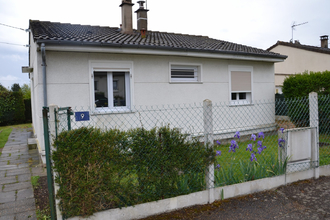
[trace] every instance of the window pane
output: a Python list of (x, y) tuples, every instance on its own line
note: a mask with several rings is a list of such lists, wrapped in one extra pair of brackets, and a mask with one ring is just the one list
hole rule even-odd
[(126, 106), (126, 97), (125, 78), (125, 72), (114, 72), (113, 75), (113, 103), (114, 107), (117, 106)]
[(237, 94), (236, 93), (232, 93), (231, 96), (231, 100), (236, 100), (237, 98)]
[(246, 100), (246, 93), (239, 93), (239, 100)]
[(107, 73), (105, 72), (94, 72), (94, 83), (95, 103), (96, 107), (108, 107), (108, 94), (107, 77)]

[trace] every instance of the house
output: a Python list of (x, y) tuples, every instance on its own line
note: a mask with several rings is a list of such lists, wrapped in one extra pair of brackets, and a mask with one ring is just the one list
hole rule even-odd
[(93, 117), (104, 113), (111, 118), (111, 114), (132, 113), (131, 109), (135, 106), (151, 106), (167, 104), (194, 103), (200, 103), (207, 98), (215, 102), (228, 102), (236, 106), (252, 104), (254, 100), (274, 100), (274, 63), (283, 61), (286, 57), (277, 53), (229, 42), (214, 39), (204, 36), (195, 36), (154, 31), (148, 30), (147, 21), (148, 10), (143, 7), (144, 1), (139, 1), (139, 8), (135, 11), (138, 18), (137, 30), (133, 30), (132, 17), (133, 3), (129, 0), (123, 0), (120, 6), (122, 11), (122, 24), (120, 28), (68, 24), (34, 20), (30, 20), (30, 48), (29, 53), (33, 122), (33, 126), (38, 139), (40, 152), (44, 150), (43, 143), (42, 107), (54, 104), (61, 106), (82, 107), (89, 110)]
[(319, 47), (300, 44), (300, 41), (291, 42), (287, 42), (279, 41), (275, 44), (266, 50), (271, 52), (283, 54), (289, 57), (283, 62), (275, 64), (275, 79), (276, 93), (282, 93), (282, 87), (284, 79), (288, 76), (298, 73), (302, 73), (306, 71), (311, 71), (316, 72), (321, 71), (330, 70), (330, 50), (328, 47), (328, 34), (320, 37), (321, 42), (321, 46)]

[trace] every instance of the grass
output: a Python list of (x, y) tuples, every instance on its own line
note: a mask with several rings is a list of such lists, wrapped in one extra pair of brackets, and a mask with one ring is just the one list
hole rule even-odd
[(14, 127), (15, 128), (31, 128), (32, 126), (32, 124), (30, 123), (26, 124), (22, 124), (16, 125), (4, 126), (0, 127), (0, 157), (3, 148), (8, 140), (8, 138)]
[[(233, 184), (268, 177), (279, 175), (285, 172), (285, 164), (280, 163), (278, 159), (278, 150), (277, 135), (270, 135), (265, 137), (265, 139), (257, 139), (255, 142), (250, 140), (240, 141), (237, 139), (239, 147), (235, 152), (229, 152), (230, 143), (218, 146), (216, 150), (220, 150), (222, 155), (217, 157), (217, 161), (215, 165), (219, 164), (220, 168), (215, 168), (215, 174), (216, 186), (220, 186)], [(257, 160), (252, 162), (250, 160), (252, 151), (246, 150), (248, 144), (254, 143), (253, 148), (254, 151), (257, 151), (257, 144), (256, 144), (258, 140), (262, 140), (264, 146), (268, 147), (262, 151), (261, 154), (255, 153)]]
[(320, 134), (319, 137), (319, 154), (320, 166), (325, 165), (326, 165), (330, 164), (330, 135), (322, 134)]
[(33, 188), (37, 188), (39, 184), (38, 181), (40, 177), (38, 176), (31, 176), (31, 183), (33, 187)]

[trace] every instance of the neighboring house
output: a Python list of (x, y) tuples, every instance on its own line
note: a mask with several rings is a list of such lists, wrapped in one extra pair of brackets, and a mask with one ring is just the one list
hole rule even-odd
[[(202, 36), (195, 36), (153, 31), (147, 30), (147, 10), (143, 6), (143, 1), (139, 1), (141, 7), (136, 11), (138, 18), (137, 30), (132, 29), (132, 2), (127, 0), (120, 5), (122, 9), (122, 29), (117, 28), (69, 24), (30, 20), (30, 65), (28, 69), (30, 73), (32, 95), (33, 126), (38, 139), (40, 151), (44, 151), (43, 140), (42, 107), (54, 104), (63, 107), (68, 106), (89, 109), (92, 115), (106, 114), (111, 118), (111, 114), (130, 113), (133, 106), (151, 106), (167, 104), (200, 103), (207, 98), (215, 102), (227, 102), (237, 105), (253, 104), (253, 100), (274, 100), (274, 63), (283, 61), (286, 56), (264, 50)], [(275, 120), (273, 115), (270, 120)]]
[(278, 41), (276, 44), (267, 49), (268, 51), (283, 54), (289, 57), (283, 62), (275, 64), (275, 79), (276, 93), (282, 93), (282, 88), (284, 79), (288, 76), (298, 73), (302, 73), (305, 71), (315, 71), (313, 72), (321, 71), (330, 70), (330, 50), (328, 47), (328, 35), (320, 36), (321, 40), (321, 47), (312, 46), (304, 45), (300, 44), (299, 41), (295, 41), (295, 43)]

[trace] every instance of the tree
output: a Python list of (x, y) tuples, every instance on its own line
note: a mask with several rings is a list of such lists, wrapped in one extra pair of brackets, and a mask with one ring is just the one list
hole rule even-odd
[(29, 85), (28, 84), (24, 84), (21, 88), (21, 90), (23, 94), (23, 98), (26, 99), (31, 99), (31, 90)]
[(0, 82), (0, 92), (3, 91), (8, 91)]
[(18, 83), (14, 83), (11, 88), (11, 91), (15, 92), (19, 92), (21, 89), (20, 85)]

